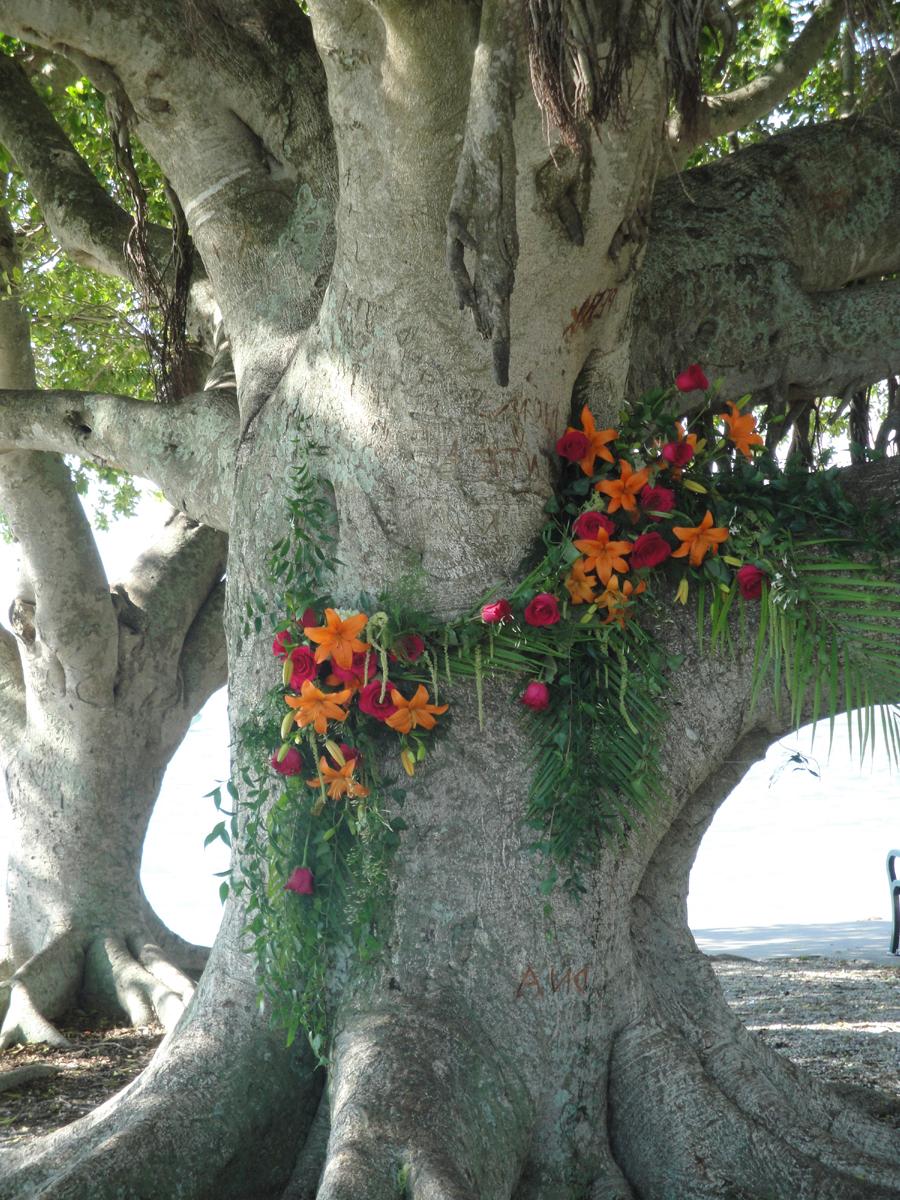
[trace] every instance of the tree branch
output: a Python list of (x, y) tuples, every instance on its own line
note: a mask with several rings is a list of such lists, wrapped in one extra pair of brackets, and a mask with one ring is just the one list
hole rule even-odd
[[(215, 5), (165, 0), (154, 6), (153, 21), (135, 25), (133, 5), (119, 0), (98, 0), (87, 9), (79, 0), (8, 0), (4, 5), (5, 31), (70, 58), (114, 101), (174, 187), (235, 345), (254, 339), (264, 318), (268, 339), (284, 339), (282, 368), (295, 345), (298, 331), (309, 325), (318, 310), (333, 252), (335, 161), (323, 68), (309, 36), (308, 23), (287, 0), (280, 0), (276, 37), (255, 29), (252, 37), (220, 16)], [(248, 290), (266, 289), (266, 302), (248, 304)], [(271, 261), (278, 261), (279, 295), (274, 299)], [(273, 12), (269, 4), (265, 13), (271, 35)], [(204, 85), (198, 89), (198, 61)], [(253, 26), (253, 13), (242, 18)]]
[[(19, 543), (34, 605), (34, 627), (45, 650), (56, 656), (66, 675), (61, 685), (89, 703), (107, 703), (115, 677), (117, 626), (103, 567), (87, 520), (64, 462), (57, 455), (5, 449), (0, 443), (0, 505)], [(0, 300), (0, 383), (33, 386), (34, 367), (27, 319), (13, 290)], [(18, 261), (14, 235), (6, 211), (0, 208), (0, 276), (9, 279)]]
[(200, 610), (185, 639), (180, 666), (183, 685), (183, 702), (186, 713), (195, 714), (210, 696), (227, 682), (228, 670), (224, 626), (225, 584), (222, 580), (212, 590)]
[[(507, 386), (510, 348), (509, 311), (518, 253), (515, 200), (516, 156), (513, 129), (515, 110), (517, 52), (523, 35), (521, 16), (504, 0), (483, 0), (478, 44), (473, 63), (465, 135), (447, 221), (446, 261), (460, 308), (471, 308), (479, 334), (492, 342), (494, 379), (502, 387)], [(467, 249), (474, 256), (475, 268), (471, 279), (463, 258)]]
[(35, 599), (35, 628), (42, 643), (58, 658), (66, 673), (65, 686), (85, 702), (102, 703), (109, 701), (116, 671), (117, 624), (103, 567), (86, 517), (72, 483), (70, 472), (58, 455), (22, 451), (0, 451), (0, 504), (20, 545)]
[(21, 664), (16, 638), (0, 624), (0, 760), (6, 761), (17, 745), (25, 726), (25, 691)]
[(129, 279), (123, 248), (132, 223), (129, 215), (112, 200), (68, 139), (36, 92), (19, 64), (7, 55), (0, 53), (0, 140), (15, 160), (28, 183), (54, 236), (66, 252), (79, 264), (107, 274)]
[(129, 600), (146, 613), (149, 620), (146, 635), (158, 656), (179, 655), (187, 633), (201, 608), (224, 575), (227, 552), (227, 538), (225, 534), (198, 524), (181, 513), (173, 512), (157, 542), (137, 558), (123, 584)]
[(813, 11), (807, 23), (782, 56), (768, 64), (764, 72), (746, 85), (724, 94), (703, 96), (695, 119), (690, 128), (686, 128), (680, 115), (669, 121), (668, 136), (675, 167), (680, 167), (697, 147), (712, 139), (729, 133), (760, 119), (769, 113), (797, 87), (821, 59), (829, 43), (837, 32), (845, 11), (844, 0), (826, 0)]
[(158, 405), (126, 397), (79, 392), (0, 390), (0, 447), (51, 451), (75, 455), (152, 479), (173, 506), (199, 522), (221, 530), (227, 530), (238, 432), (237, 404), (233, 393), (223, 388), (193, 394), (172, 405)]
[(837, 394), (881, 379), (900, 358), (899, 283), (859, 282), (900, 271), (900, 134), (878, 120), (855, 119), (789, 131), (722, 161), (665, 181), (654, 194), (650, 241), (636, 296), (629, 395), (637, 395), (673, 376), (687, 363), (699, 360), (731, 395), (770, 389), (784, 397), (794, 386), (809, 394)]

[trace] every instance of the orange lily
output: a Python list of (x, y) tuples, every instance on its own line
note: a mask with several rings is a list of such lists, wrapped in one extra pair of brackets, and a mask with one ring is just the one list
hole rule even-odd
[(353, 778), (353, 773), (358, 759), (348, 759), (342, 767), (331, 767), (324, 756), (319, 759), (318, 769), (320, 774), (314, 779), (306, 780), (307, 786), (319, 789), (323, 781), (327, 784), (327, 794), (334, 802), (345, 796), (353, 798), (362, 798), (369, 795), (369, 790)]
[(627, 572), (628, 565), (623, 556), (631, 553), (633, 543), (625, 541), (610, 541), (607, 531), (599, 527), (596, 537), (592, 539), (578, 539), (573, 544), (585, 555), (584, 564), (584, 571), (594, 570), (602, 583), (607, 585), (614, 571)]
[(728, 528), (714, 527), (712, 513), (708, 510), (698, 527), (673, 527), (673, 531), (683, 544), (671, 554), (673, 558), (683, 557), (689, 554), (691, 566), (700, 567), (709, 549), (714, 554), (718, 554), (718, 545), (725, 541), (729, 535)]
[(317, 733), (324, 736), (329, 720), (344, 721), (348, 715), (340, 706), (348, 701), (353, 694), (352, 689), (348, 688), (332, 693), (324, 692), (317, 688), (310, 680), (303, 682), (300, 696), (285, 695), (285, 702), (289, 707), (295, 709), (294, 720), (302, 728), (312, 723)]
[[(613, 463), (613, 456), (606, 445), (618, 436), (618, 431), (614, 429), (597, 430), (593, 416), (586, 404), (582, 409), (581, 418), (582, 430), (590, 444), (587, 454), (579, 461), (579, 465), (584, 473), (589, 476), (593, 473), (595, 461), (598, 456), (608, 462)], [(566, 432), (577, 432), (572, 427), (568, 427)]]
[(616, 622), (622, 626), (629, 615), (632, 599), (646, 590), (646, 583), (642, 580), (635, 586), (631, 580), (627, 580), (620, 586), (618, 577), (614, 575), (610, 579), (605, 590), (596, 600), (597, 605), (608, 608), (608, 615), (604, 623)]
[(635, 511), (637, 506), (637, 495), (649, 480), (649, 470), (645, 468), (635, 472), (628, 461), (619, 459), (620, 475), (619, 480), (604, 480), (595, 485), (595, 490), (602, 491), (610, 497), (607, 510), (610, 514), (621, 508), (627, 511)]
[(326, 625), (319, 627), (306, 627), (303, 632), (311, 641), (318, 643), (315, 653), (315, 659), (318, 664), (332, 657), (340, 667), (350, 668), (354, 652), (364, 652), (369, 648), (367, 643), (360, 641), (356, 635), (364, 628), (368, 621), (367, 614), (360, 613), (343, 621), (338, 612), (331, 608), (325, 608)]
[(391, 690), (391, 700), (398, 711), (386, 719), (386, 724), (399, 733), (408, 734), (415, 726), (431, 730), (436, 725), (435, 716), (440, 715), (447, 711), (448, 705), (433, 705), (428, 702), (428, 693), (424, 685), (419, 685), (413, 697), (407, 700), (400, 692), (393, 688)]
[(572, 564), (571, 570), (565, 581), (565, 586), (569, 592), (572, 605), (593, 601), (595, 595), (594, 588), (597, 580), (588, 574), (587, 560), (581, 558)]
[(728, 402), (731, 414), (723, 414), (723, 419), (727, 427), (727, 435), (741, 453), (748, 459), (752, 458), (751, 445), (764, 445), (764, 440), (756, 431), (756, 418), (751, 414), (741, 414), (735, 402)]

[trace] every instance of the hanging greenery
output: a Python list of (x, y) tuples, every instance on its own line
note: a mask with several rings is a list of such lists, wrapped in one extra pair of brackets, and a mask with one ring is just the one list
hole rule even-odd
[[(404, 593), (361, 600), (359, 609), (339, 610), (327, 594), (333, 547), (328, 531), (330, 511), (319, 495), (315, 465), (321, 448), (307, 442), (292, 478), (292, 534), (273, 549), (272, 576), (280, 589), (272, 654), (282, 663), (281, 679), (242, 738), (261, 768), (244, 772), (244, 820), (231, 825), (242, 840), (242, 875), (231, 886), (247, 893), (248, 932), (268, 1006), (291, 1040), (303, 1028), (320, 1057), (327, 1055), (326, 975), (340, 974), (352, 959), (377, 956), (390, 898), (388, 863), (400, 842), (405, 788), (383, 774), (393, 758), (411, 779), (426, 764), (429, 742), (453, 716), (440, 688), (456, 679), (472, 679), (480, 722), (484, 689), (498, 673), (522, 676), (521, 704), (534, 724), (532, 784), (523, 816), (528, 846), (542, 865), (535, 884), (546, 897), (558, 886), (577, 895), (584, 871), (610, 842), (623, 838), (662, 794), (655, 735), (665, 718), (666, 677), (681, 664), (647, 633), (639, 617), (671, 604), (696, 604), (699, 653), (729, 653), (753, 645), (753, 704), (765, 683), (788, 693), (792, 722), (855, 708), (860, 752), (875, 742), (878, 704), (900, 693), (900, 588), (884, 579), (883, 557), (893, 550), (874, 516), (849, 501), (836, 472), (785, 473), (765, 451), (746, 397), (722, 404), (697, 365), (680, 374), (672, 387), (649, 392), (618, 428), (598, 429), (587, 406), (556, 443), (561, 475), (532, 569), (508, 596), (487, 595), (473, 612), (445, 625), (413, 609)], [(900, 713), (882, 707), (877, 723), (893, 760), (900, 760)], [(685, 421), (682, 392), (707, 391), (707, 404)], [(246, 614), (258, 632), (264, 618), (250, 606)]]

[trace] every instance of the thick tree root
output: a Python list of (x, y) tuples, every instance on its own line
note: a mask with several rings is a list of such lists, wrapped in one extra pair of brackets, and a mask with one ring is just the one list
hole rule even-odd
[(764, 1115), (741, 1106), (742, 1091), (754, 1092), (761, 1080), (748, 1061), (745, 1076), (735, 1074), (729, 1094), (711, 1078), (705, 1066), (677, 1032), (647, 1018), (621, 1032), (613, 1054), (610, 1134), (616, 1157), (642, 1200), (667, 1200), (674, 1196), (742, 1200), (761, 1197), (796, 1200), (896, 1200), (900, 1195), (900, 1152), (892, 1160), (853, 1147), (842, 1139), (838, 1128), (815, 1129), (808, 1112), (805, 1121), (798, 1120), (803, 1093), (782, 1096), (782, 1103)]
[(259, 1010), (255, 986), (239, 956), (234, 953), (219, 972), (216, 992), (201, 980), (193, 1007), (144, 1071), (129, 1087), (83, 1118), (25, 1147), (13, 1147), (0, 1154), (0, 1200), (19, 1200), (32, 1196), (47, 1200), (192, 1200), (214, 1196), (219, 1200), (277, 1200), (320, 1100), (320, 1081), (309, 1051), (288, 1053)]
[(60, 1047), (68, 1042), (52, 1022), (82, 996), (86, 1004), (119, 1020), (124, 1017), (137, 1027), (159, 1021), (167, 1031), (174, 1028), (194, 993), (194, 982), (171, 963), (156, 945), (132, 936), (128, 939), (116, 934), (87, 938), (76, 931), (68, 931), (26, 962), (3, 987), (5, 1010), (0, 1035), (0, 1050), (15, 1044), (43, 1042)]
[(468, 1031), (465, 1037), (449, 1023), (418, 1013), (361, 1016), (337, 1038), (331, 1089), (331, 1134), (317, 1200), (395, 1200), (399, 1194), (418, 1200), (509, 1200), (527, 1150), (531, 1109), (522, 1089), (502, 1067), (487, 1058), (486, 1044)]
[(84, 990), (86, 997), (102, 1008), (109, 1009), (112, 996), (120, 1009), (126, 1013), (131, 1024), (139, 1027), (158, 1020), (167, 1031), (174, 1027), (194, 993), (194, 986), (191, 980), (166, 961), (158, 947), (148, 944), (138, 947), (131, 938), (134, 953), (123, 938), (107, 935), (91, 942), (86, 953)]
[(0, 1028), (0, 1050), (17, 1043), (44, 1042), (58, 1047), (69, 1043), (52, 1023), (52, 1019), (71, 1005), (80, 988), (83, 958), (82, 944), (73, 933), (64, 933), (24, 963), (2, 987), (6, 994), (2, 998), (5, 1010)]

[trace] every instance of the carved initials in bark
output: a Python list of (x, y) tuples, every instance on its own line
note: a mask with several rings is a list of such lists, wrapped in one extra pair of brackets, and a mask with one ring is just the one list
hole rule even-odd
[[(585, 965), (573, 974), (572, 967), (567, 967), (558, 974), (554, 967), (549, 970), (549, 988), (552, 995), (562, 991), (569, 995), (573, 991), (579, 995), (587, 995), (589, 966)], [(545, 994), (545, 989), (533, 967), (529, 964), (524, 971), (516, 992), (516, 1000), (526, 995), (532, 995), (542, 999)], [(527, 989), (534, 989), (531, 993)]]

